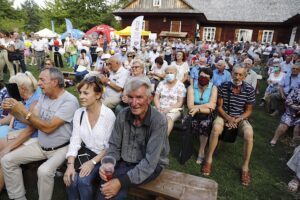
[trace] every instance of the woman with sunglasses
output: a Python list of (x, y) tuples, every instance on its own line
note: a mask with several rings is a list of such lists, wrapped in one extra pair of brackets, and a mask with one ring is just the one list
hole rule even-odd
[[(93, 181), (98, 175), (100, 165), (100, 161), (104, 155), (106, 150), (108, 147), (108, 141), (111, 134), (116, 117), (112, 111), (101, 102), (101, 98), (103, 91), (103, 87), (98, 77), (94, 76), (89, 76), (81, 81), (77, 87), (79, 94), (79, 98), (81, 106), (75, 113), (73, 120), (73, 130), (68, 152), (66, 156), (67, 158), (67, 169), (63, 178), (66, 188), (69, 200), (84, 199), (93, 199)], [(91, 156), (87, 159), (82, 158), (78, 153), (81, 148), (85, 148), (92, 152), (96, 156)], [(83, 159), (82, 164), (78, 169), (74, 168), (75, 158), (79, 160)]]
[(192, 131), (199, 135), (200, 147), (199, 146), (198, 156), (196, 162), (197, 164), (201, 164), (204, 160), (205, 153), (205, 149), (210, 132), (211, 131), (212, 119), (211, 115), (216, 106), (217, 98), (217, 87), (213, 85), (212, 81), (213, 71), (209, 68), (202, 68), (199, 74), (198, 82), (193, 85), (189, 86), (187, 94), (187, 102), (189, 113), (192, 117)]
[[(139, 59), (136, 59), (132, 61), (132, 66), (130, 70), (131, 74), (131, 76), (129, 76), (125, 84), (133, 77), (140, 77), (145, 76), (144, 72), (145, 68), (144, 62), (143, 61)], [(124, 90), (121, 99), (121, 101), (117, 106), (115, 110), (116, 115), (124, 108), (128, 106), (128, 97)], [(147, 78), (148, 80), (148, 77), (144, 77)]]

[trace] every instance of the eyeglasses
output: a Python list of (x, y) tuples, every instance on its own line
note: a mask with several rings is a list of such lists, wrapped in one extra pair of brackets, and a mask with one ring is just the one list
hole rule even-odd
[(129, 58), (133, 58), (135, 56), (126, 56)]
[(45, 65), (51, 65), (51, 63), (45, 63)]
[(99, 88), (101, 92), (102, 90), (102, 84), (100, 82), (98, 77), (94, 76), (90, 76), (84, 79), (84, 81), (88, 83), (95, 83)]
[(133, 66), (130, 68), (135, 69), (140, 68), (140, 66)]

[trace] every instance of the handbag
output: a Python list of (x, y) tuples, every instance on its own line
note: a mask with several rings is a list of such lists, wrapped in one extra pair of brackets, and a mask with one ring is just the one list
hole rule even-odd
[(86, 146), (82, 141), (81, 146), (80, 150), (79, 150), (76, 159), (75, 157), (74, 166), (76, 172), (80, 171), (80, 166), (81, 168), (82, 164), (90, 160), (96, 156), (98, 155), (86, 147)]
[[(82, 165), (84, 163), (90, 160), (96, 156), (97, 156), (97, 154), (91, 150), (87, 148), (84, 142), (82, 142), (81, 145), (81, 147), (78, 152), (74, 162), (74, 168), (76, 172), (79, 172)], [(61, 167), (62, 171), (66, 171), (67, 167), (67, 163), (68, 161), (66, 160), (64, 165), (65, 166)], [(84, 113), (84, 111), (82, 111), (80, 118), (80, 125), (81, 127), (82, 120)]]

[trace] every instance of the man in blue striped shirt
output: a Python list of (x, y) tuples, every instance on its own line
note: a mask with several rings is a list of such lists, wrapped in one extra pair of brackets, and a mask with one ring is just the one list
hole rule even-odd
[(212, 158), (213, 154), (218, 142), (219, 137), (222, 133), (225, 125), (229, 129), (237, 129), (238, 133), (243, 135), (244, 139), (244, 152), (242, 169), (241, 180), (243, 186), (248, 186), (251, 180), (249, 169), (249, 163), (252, 150), (253, 146), (253, 130), (251, 125), (247, 119), (249, 118), (252, 112), (255, 101), (255, 93), (253, 87), (249, 84), (244, 81), (247, 74), (247, 70), (240, 65), (236, 65), (233, 69), (232, 76), (232, 81), (224, 83), (218, 88), (218, 97), (217, 104), (218, 116), (214, 121), (212, 131), (210, 137), (210, 141), (208, 155), (205, 164), (202, 169), (202, 173), (207, 176), (210, 175), (212, 167)]

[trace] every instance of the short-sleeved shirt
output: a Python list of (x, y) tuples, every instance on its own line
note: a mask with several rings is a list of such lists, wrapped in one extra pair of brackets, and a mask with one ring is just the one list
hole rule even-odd
[(285, 73), (286, 74), (290, 74), (291, 72), (292, 67), (292, 63), (290, 62), (291, 63), (286, 63), (286, 61), (280, 63), (281, 71)]
[(21, 49), (25, 49), (25, 46), (23, 41), (22, 40), (18, 40), (18, 42), (15, 41), (14, 44), (16, 50), (19, 49), (20, 50)]
[(155, 93), (160, 95), (160, 107), (164, 109), (165, 108), (169, 108), (178, 102), (178, 97), (185, 97), (186, 95), (186, 89), (183, 83), (182, 82), (177, 80), (176, 84), (171, 88), (168, 87), (166, 81), (161, 81), (158, 86)]
[(188, 74), (189, 70), (189, 66), (188, 66), (187, 62), (183, 62), (183, 64), (181, 65), (177, 65), (175, 61), (174, 60), (171, 64), (171, 66), (175, 66), (177, 68), (177, 72), (176, 79), (180, 81), (182, 81), (184, 77), (185, 74)]
[[(37, 101), (41, 95), (41, 90), (39, 89), (34, 92), (34, 93), (28, 100), (23, 102), (24, 104), (24, 108), (25, 106), (26, 110), (29, 110), (31, 106), (31, 105)], [(14, 130), (18, 130), (26, 128), (28, 125), (16, 119), (15, 119), (13, 123), (13, 128)], [(37, 137), (37, 131), (36, 131), (30, 136), (33, 137)]]
[(225, 70), (224, 69), (223, 73), (219, 73), (219, 70), (217, 69), (216, 68), (213, 72), (213, 84), (216, 86), (220, 86), (222, 83), (231, 81), (231, 75), (229, 71)]
[[(218, 98), (224, 99), (223, 100), (223, 108), (225, 112), (231, 116), (237, 116), (242, 115), (245, 111), (245, 106), (248, 104), (254, 104), (255, 102), (255, 94), (254, 89), (250, 84), (243, 81), (243, 83), (241, 87), (241, 91), (239, 94), (235, 94), (232, 92), (232, 88), (233, 84), (230, 82), (223, 83), (222, 85), (218, 87)], [(229, 106), (228, 103), (228, 97), (229, 99)]]
[[(109, 78), (110, 81), (115, 84), (119, 87), (124, 88), (124, 86), (128, 77), (129, 77), (130, 72), (123, 67), (120, 67), (117, 72), (111, 72)], [(115, 91), (115, 90), (108, 86), (105, 91), (104, 96), (104, 98), (108, 98), (112, 96), (117, 97), (119, 96), (120, 97), (122, 93), (120, 92)]]
[(280, 86), (282, 86), (285, 94), (288, 95), (292, 89), (297, 88), (299, 88), (300, 86), (300, 72), (297, 77), (292, 77), (291, 74), (287, 74), (279, 83)]
[(39, 113), (39, 117), (43, 120), (47, 121), (51, 121), (55, 117), (59, 118), (65, 122), (65, 123), (56, 129), (53, 133), (49, 134), (45, 133), (38, 129), (38, 141), (41, 146), (47, 148), (56, 147), (69, 142), (71, 136), (72, 130), (72, 122), (75, 111), (79, 108), (78, 102), (75, 96), (66, 91), (65, 92), (56, 99), (51, 99), (47, 96), (41, 95), (37, 104), (36, 107)]
[(193, 79), (193, 82), (194, 86), (198, 84), (198, 82), (199, 72), (201, 71), (201, 67), (199, 66), (195, 66), (191, 68), (190, 73), (190, 79)]

